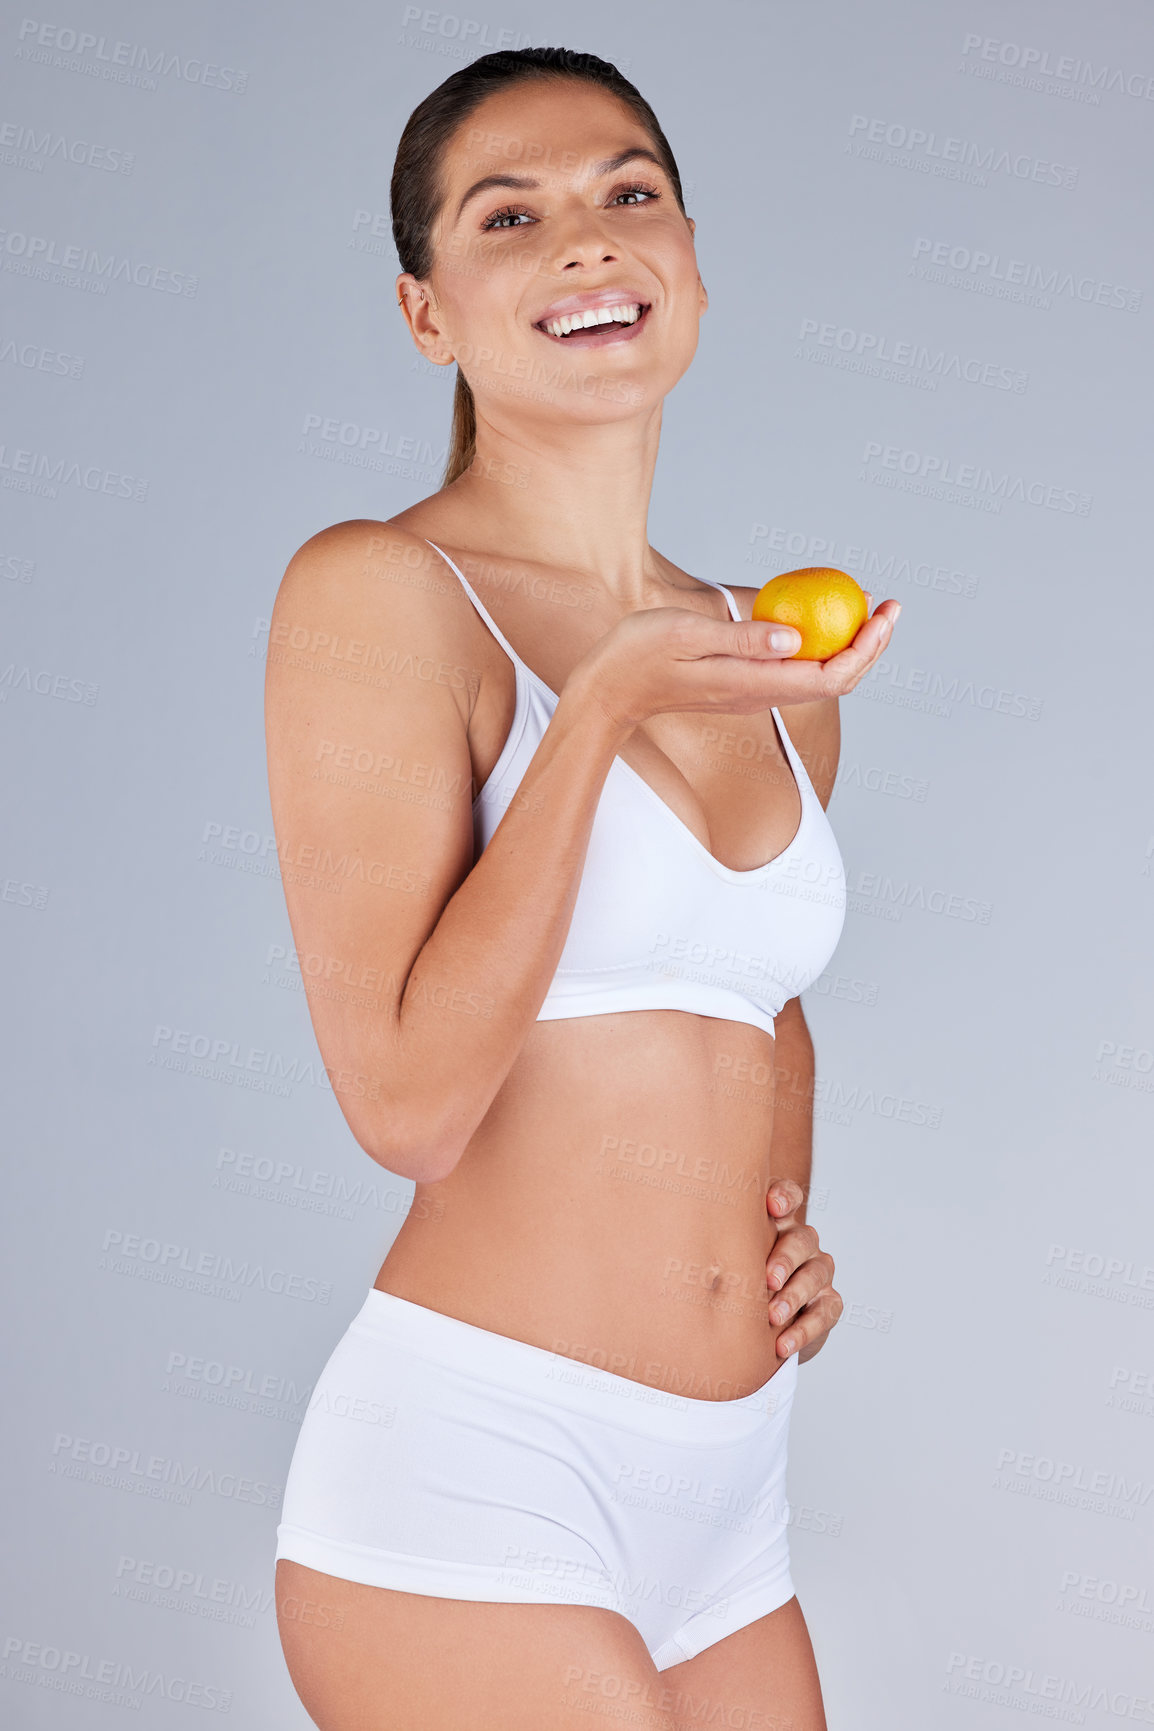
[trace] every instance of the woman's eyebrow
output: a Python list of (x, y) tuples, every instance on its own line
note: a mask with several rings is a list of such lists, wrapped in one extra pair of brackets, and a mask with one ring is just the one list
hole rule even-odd
[[(541, 182), (532, 176), (503, 173), (487, 176), (473, 184), (460, 199), (454, 220), (458, 219), (469, 201), (484, 192), (497, 187), (519, 190), (529, 190), (538, 188)], [(629, 148), (592, 166), (592, 178), (600, 178), (615, 171), (628, 162), (637, 159), (648, 160), (664, 171), (664, 165), (659, 157), (650, 149), (638, 146)]]

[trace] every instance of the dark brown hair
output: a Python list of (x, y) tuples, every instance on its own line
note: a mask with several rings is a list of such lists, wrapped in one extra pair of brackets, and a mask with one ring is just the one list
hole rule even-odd
[[(629, 108), (648, 136), (670, 179), (683, 216), (685, 211), (681, 181), (673, 153), (650, 105), (614, 65), (593, 55), (563, 48), (533, 47), (487, 54), (450, 75), (419, 104), (407, 121), (399, 143), (390, 186), (392, 230), (401, 269), (420, 280), (428, 278), (433, 264), (432, 228), (443, 202), (442, 162), (447, 148), (457, 131), (487, 97), (514, 84), (533, 79), (581, 79), (604, 88)], [(475, 406), (472, 391), (458, 363), (450, 443), (442, 487), (447, 486), (472, 465), (475, 455)]]

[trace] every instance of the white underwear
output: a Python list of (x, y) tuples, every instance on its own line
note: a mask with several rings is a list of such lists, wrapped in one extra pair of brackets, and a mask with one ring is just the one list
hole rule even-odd
[(761, 1388), (738, 1400), (714, 1401), (673, 1395), (526, 1342), (500, 1335), (373, 1288), (318, 1377), (293, 1453), (277, 1533), (276, 1558), (290, 1558), (326, 1574), (384, 1588), (463, 1600), (591, 1605), (620, 1613), (637, 1627), (659, 1672), (688, 1658), (792, 1599), (785, 1486), (789, 1421), (799, 1368), (796, 1353)]

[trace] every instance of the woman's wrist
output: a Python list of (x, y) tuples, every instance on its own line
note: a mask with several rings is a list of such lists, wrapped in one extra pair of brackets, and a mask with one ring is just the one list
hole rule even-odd
[(623, 716), (599, 681), (594, 670), (578, 667), (567, 679), (558, 700), (555, 718), (586, 735), (612, 758), (635, 729), (637, 723)]

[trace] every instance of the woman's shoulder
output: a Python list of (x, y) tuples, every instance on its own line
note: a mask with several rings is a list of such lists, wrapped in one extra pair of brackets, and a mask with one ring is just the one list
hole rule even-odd
[(405, 562), (411, 564), (423, 558), (431, 567), (437, 562), (428, 544), (416, 531), (395, 518), (385, 519), (356, 518), (343, 520), (326, 526), (316, 531), (300, 544), (289, 561), (288, 569), (298, 569), (302, 565), (319, 570), (375, 558), (380, 562)]
[(397, 519), (346, 519), (320, 528), (301, 543), (288, 560), (278, 593), (278, 601), (287, 596), (301, 596), (360, 607), (401, 594), (433, 596), (452, 593), (454, 586), (442, 560), (419, 532)]
[(431, 652), (456, 654), (467, 646), (471, 608), (463, 602), (461, 586), (429, 543), (414, 529), (394, 519), (355, 518), (326, 525), (303, 541), (288, 561), (274, 601), (272, 619), (274, 632), (291, 623), (295, 632), (354, 640), (428, 642)]
[(486, 664), (469, 631), (475, 626), (485, 635), (459, 583), (423, 537), (391, 520), (359, 518), (329, 524), (308, 537), (289, 559), (270, 614), (268, 691), (275, 701), (278, 694), (292, 707), (296, 687), (317, 671), (327, 674), (336, 700), (353, 687), (395, 686), (398, 691), (426, 693), (447, 686), (467, 726), (479, 696)]

